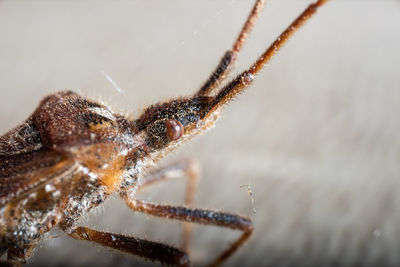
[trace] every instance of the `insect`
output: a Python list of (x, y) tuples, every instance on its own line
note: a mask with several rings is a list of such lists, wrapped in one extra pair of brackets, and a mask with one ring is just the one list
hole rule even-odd
[[(161, 102), (146, 108), (138, 118), (131, 120), (113, 112), (105, 105), (86, 99), (71, 91), (64, 91), (50, 95), (43, 99), (38, 107), (26, 121), (0, 138), (0, 248), (2, 253), (7, 253), (7, 262), (12, 263), (26, 262), (42, 236), (56, 226), (74, 238), (89, 241), (165, 264), (188, 266), (190, 262), (188, 253), (191, 229), (190, 224), (184, 224), (181, 249), (155, 242), (124, 235), (98, 231), (75, 224), (82, 214), (99, 205), (111, 194), (118, 194), (132, 210), (156, 216), (179, 220), (189, 223), (198, 223), (223, 227), (241, 231), (242, 235), (210, 264), (217, 265), (221, 264), (249, 239), (254, 229), (250, 219), (239, 215), (216, 211), (192, 208), (197, 173), (195, 165), (190, 161), (183, 161), (145, 175), (143, 171), (189, 139), (213, 127), (226, 104), (250, 85), (255, 76), (296, 30), (300, 28), (327, 0), (319, 0), (309, 6), (276, 40), (252, 66), (227, 83), (223, 84), (264, 5), (264, 0), (257, 0), (232, 48), (225, 53), (217, 67), (201, 88), (190, 97)], [(146, 186), (182, 173), (187, 174), (189, 178), (185, 201), (186, 206), (172, 206), (145, 202), (135, 198), (136, 192)]]

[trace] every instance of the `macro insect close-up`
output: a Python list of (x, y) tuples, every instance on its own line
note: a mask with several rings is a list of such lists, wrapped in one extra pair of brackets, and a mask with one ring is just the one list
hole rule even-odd
[[(400, 231), (395, 224), (397, 206), (399, 146), (394, 138), (399, 124), (395, 116), (398, 96), (395, 68), (399, 58), (397, 34), (382, 30), (383, 25), (399, 26), (399, 3), (391, 0), (383, 4), (373, 1), (365, 5), (333, 1), (321, 1), (267, 1), (267, 8), (261, 12), (262, 1), (255, 1), (255, 11), (251, 12), (251, 2), (239, 1), (209, 3), (207, 8), (198, 3), (155, 4), (139, 1), (122, 4), (101, 3), (93, 4), (42, 3), (17, 5), (7, 2), (0, 3), (3, 39), (1, 68), (2, 136), (0, 140), (1, 231), (3, 259), (14, 263), (27, 261), (30, 265), (131, 264), (198, 264), (331, 265), (397, 265), (396, 246)], [(188, 139), (191, 144), (165, 161), (158, 161)], [(190, 138), (211, 128), (221, 113), (213, 137)], [(365, 45), (356, 52), (349, 48), (356, 38)], [(279, 39), (274, 40), (300, 14), (304, 14)], [(249, 68), (271, 43), (272, 47), (253, 68)], [(291, 31), (299, 32), (286, 44)], [(352, 14), (354, 8), (361, 10), (363, 15)], [(220, 61), (217, 71), (207, 79)], [(174, 35), (181, 27), (183, 35)], [(251, 23), (244, 24), (248, 15)], [(16, 125), (23, 126), (9, 132)]]

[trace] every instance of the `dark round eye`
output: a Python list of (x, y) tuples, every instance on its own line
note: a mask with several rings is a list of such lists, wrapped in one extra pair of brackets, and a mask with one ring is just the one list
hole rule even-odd
[(181, 138), (184, 132), (184, 128), (182, 124), (178, 121), (174, 120), (168, 120), (165, 122), (166, 130), (166, 134), (169, 140), (173, 141), (178, 139)]

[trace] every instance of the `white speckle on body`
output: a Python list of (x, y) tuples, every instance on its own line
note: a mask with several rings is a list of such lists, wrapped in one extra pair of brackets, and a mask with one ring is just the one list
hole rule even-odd
[(46, 193), (54, 191), (56, 188), (55, 189), (54, 185), (50, 184), (46, 184), (45, 187), (45, 192), (48, 192)]

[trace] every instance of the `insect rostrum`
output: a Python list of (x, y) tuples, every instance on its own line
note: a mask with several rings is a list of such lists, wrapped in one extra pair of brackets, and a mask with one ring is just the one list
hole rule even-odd
[[(26, 262), (44, 233), (57, 226), (74, 238), (93, 242), (163, 263), (185, 266), (190, 264), (187, 253), (190, 237), (190, 226), (185, 224), (183, 229), (182, 250), (159, 243), (122, 235), (103, 232), (75, 225), (81, 215), (101, 203), (111, 194), (117, 193), (132, 210), (166, 218), (225, 227), (241, 231), (242, 235), (211, 263), (217, 266), (236, 251), (251, 235), (254, 230), (251, 219), (230, 213), (196, 209), (192, 208), (196, 172), (191, 161), (182, 162), (145, 176), (141, 175), (147, 167), (190, 138), (212, 127), (220, 115), (225, 104), (249, 86), (258, 72), (300, 26), (326, 1), (320, 0), (311, 5), (290, 25), (252, 66), (225, 85), (220, 86), (231, 69), (250, 31), (264, 4), (263, 0), (257, 0), (231, 50), (226, 52), (216, 69), (201, 89), (189, 97), (158, 103), (149, 107), (136, 119), (128, 119), (111, 111), (107, 106), (85, 98), (71, 91), (65, 91), (46, 96), (29, 118), (18, 127), (0, 137), (0, 248), (2, 253), (7, 252), (7, 262), (12, 263)], [(190, 180), (184, 206), (175, 206), (146, 203), (135, 198), (135, 192), (144, 186), (169, 177), (176, 169), (188, 174)]]

